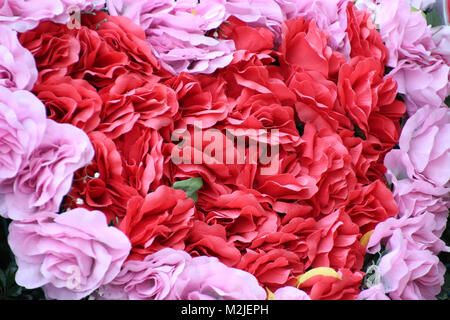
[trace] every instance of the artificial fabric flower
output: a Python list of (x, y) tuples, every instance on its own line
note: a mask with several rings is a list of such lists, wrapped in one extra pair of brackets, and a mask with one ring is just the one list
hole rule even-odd
[(0, 141), (1, 147), (0, 178), (0, 182), (3, 186), (5, 179), (9, 179), (14, 177), (18, 174), (20, 169), (25, 165), (28, 158), (35, 149), (41, 143), (46, 127), (45, 108), (41, 101), (28, 91), (22, 90), (11, 91), (11, 90), (0, 85), (0, 116), (1, 122), (0, 126), (3, 133)]
[(137, 260), (128, 260), (123, 264), (119, 274), (110, 282), (99, 288), (95, 294), (95, 298), (101, 300), (161, 300), (166, 299), (172, 291), (180, 275), (193, 259), (184, 251), (165, 248), (161, 250), (145, 257), (143, 261)]
[(263, 300), (266, 296), (266, 292), (258, 283), (257, 279), (249, 273), (239, 269), (227, 267), (216, 258), (203, 256), (193, 258), (180, 275), (168, 299), (195, 300)]
[[(416, 176), (432, 183), (436, 186), (442, 186), (447, 187), (450, 179), (450, 142), (447, 138), (450, 134), (450, 111), (445, 107), (434, 109), (428, 106), (424, 106), (409, 118), (403, 129), (399, 142), (401, 152), (406, 153)], [(402, 153), (395, 153), (399, 155)]]
[(396, 229), (385, 243), (385, 249), (390, 251), (381, 258), (378, 266), (381, 274), (381, 280), (386, 292), (392, 300), (433, 300), (440, 291), (444, 281), (445, 266), (439, 260), (439, 258), (430, 251), (416, 246), (416, 242), (404, 236), (402, 229)]
[(114, 279), (120, 271), (122, 265), (130, 252), (130, 243), (127, 237), (115, 227), (108, 226), (105, 216), (102, 212), (79, 208), (59, 214), (43, 211), (32, 217), (23, 221), (15, 221), (10, 224), (8, 242), (15, 255), (18, 268), (16, 275), (16, 280), (18, 284), (29, 289), (43, 287), (47, 299), (80, 299), (89, 295), (100, 286), (108, 283)]
[(193, 200), (187, 197), (185, 192), (181, 190), (177, 190), (161, 184), (155, 191), (149, 193), (144, 197), (138, 196), (130, 198), (127, 203), (127, 212), (120, 224), (120, 228), (129, 238), (133, 246), (131, 256), (141, 260), (148, 254), (153, 253), (166, 247), (170, 247), (179, 250), (183, 250), (185, 246), (185, 238), (192, 226), (195, 212), (195, 208)]
[(274, 293), (276, 300), (311, 300), (311, 298), (303, 291), (295, 287), (291, 286), (288, 286), (277, 289)]
[(47, 119), (45, 132), (41, 142), (22, 165), (16, 176), (4, 182), (2, 188), (2, 196), (7, 212), (7, 216), (12, 219), (21, 220), (42, 210), (52, 212), (57, 212), (64, 197), (71, 188), (74, 172), (88, 164), (93, 157), (94, 151), (87, 134), (80, 129), (67, 124), (60, 124), (50, 119)]
[(16, 32), (6, 27), (0, 25), (0, 74), (0, 85), (4, 87), (18, 89), (31, 90), (37, 79), (37, 73), (36, 64), (33, 57), (30, 52), (23, 47), (18, 40)]
[(120, 1), (115, 0), (110, 1), (113, 7), (112, 14), (120, 14), (132, 18), (134, 22), (141, 26), (146, 32), (147, 40), (151, 46), (156, 57), (160, 60), (162, 67), (174, 74), (178, 74), (182, 72), (197, 73), (213, 73), (216, 69), (224, 67), (231, 62), (234, 45), (232, 41), (220, 39), (205, 35), (208, 31), (216, 30), (226, 19), (224, 1), (219, 0), (198, 2), (193, 0), (181, 0), (176, 2), (171, 0), (149, 1), (141, 1), (128, 6), (129, 1)]

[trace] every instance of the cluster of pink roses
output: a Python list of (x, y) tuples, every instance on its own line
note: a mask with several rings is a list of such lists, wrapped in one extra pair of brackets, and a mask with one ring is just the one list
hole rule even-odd
[(362, 292), (361, 297), (372, 298), (387, 293), (391, 299), (432, 299), (438, 294), (443, 283), (445, 268), (437, 256), (441, 251), (450, 251), (441, 238), (447, 222), (449, 205), (450, 175), (450, 141), (446, 138), (450, 133), (450, 111), (446, 108), (435, 108), (425, 107), (418, 110), (405, 124), (400, 140), (400, 149), (391, 151), (386, 157), (385, 164), (388, 169), (387, 176), (393, 187), (393, 194), (399, 209), (397, 216), (378, 224), (368, 244), (368, 252), (373, 253), (380, 251), (382, 244), (388, 253), (381, 258), (378, 271), (382, 282)]
[[(358, 1), (361, 6), (370, 8), (375, 15), (382, 36), (389, 50), (388, 66), (394, 68), (390, 74), (399, 84), (399, 92), (404, 94), (409, 117), (404, 125), (399, 143), (399, 149), (392, 150), (386, 156), (384, 163), (388, 170), (386, 175), (387, 179), (392, 185), (394, 198), (398, 206), (398, 215), (377, 225), (368, 245), (368, 253), (386, 252), (374, 269), (379, 281), (370, 285), (368, 289), (361, 292), (359, 299), (434, 299), (441, 289), (445, 267), (436, 255), (443, 251), (449, 252), (450, 248), (440, 239), (446, 227), (450, 202), (450, 112), (444, 101), (450, 92), (449, 39), (450, 26), (430, 28), (419, 10), (428, 8), (435, 1), (396, 1), (381, 1), (378, 5), (373, 1)], [(411, 10), (410, 6), (418, 10)]]

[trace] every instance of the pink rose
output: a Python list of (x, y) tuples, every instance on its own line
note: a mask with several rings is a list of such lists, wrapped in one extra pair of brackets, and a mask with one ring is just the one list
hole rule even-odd
[(82, 10), (94, 9), (99, 10), (105, 6), (105, 0), (42, 0), (38, 1), (20, 0), (0, 0), (0, 25), (5, 25), (19, 32), (23, 32), (34, 28), (43, 20), (51, 20), (57, 23), (63, 24), (68, 22), (70, 18), (67, 10), (72, 6), (76, 6)]
[(274, 293), (276, 300), (311, 300), (307, 293), (295, 287), (291, 286), (286, 286), (276, 290)]
[(38, 77), (35, 60), (31, 53), (22, 46), (18, 40), (16, 32), (0, 25), (0, 85), (5, 87), (12, 88), (31, 90)]
[(210, 257), (200, 256), (193, 259), (180, 275), (168, 299), (195, 300), (263, 300), (267, 297), (265, 290), (259, 286), (257, 279), (251, 274), (236, 268), (231, 268), (222, 263), (216, 257)]
[(386, 249), (390, 251), (382, 257), (378, 266), (381, 274), (381, 280), (386, 292), (392, 300), (429, 300), (436, 299), (436, 295), (439, 293), (444, 282), (444, 275), (446, 268), (431, 251), (418, 248), (403, 235), (402, 230), (396, 229), (386, 244)]
[(450, 64), (450, 26), (446, 25), (442, 26), (438, 26), (432, 29), (433, 34), (432, 37), (434, 43), (435, 43), (436, 47), (437, 48), (433, 49), (433, 53), (440, 55), (446, 62), (449, 66)]
[(398, 84), (398, 92), (404, 94), (408, 115), (411, 116), (419, 109), (426, 105), (429, 105), (434, 108), (439, 108), (443, 103), (445, 99), (450, 93), (449, 77), (450, 75), (450, 66), (441, 59), (430, 58), (421, 60), (420, 64), (406, 60), (400, 61), (397, 67), (390, 72), (388, 76), (391, 76)]
[(431, 30), (426, 21), (423, 17), (420, 12), (413, 12), (407, 1), (401, 0), (393, 0), (389, 1), (381, 1), (377, 13), (375, 22), (379, 25), (381, 35), (389, 51), (390, 56), (387, 65), (391, 67), (396, 67), (398, 62), (403, 59), (414, 60), (419, 60), (429, 56), (431, 50), (434, 46), (431, 37)]
[(165, 248), (155, 253), (148, 255), (142, 261), (134, 260), (129, 260), (124, 263), (120, 272), (110, 283), (101, 287), (96, 294), (96, 299), (133, 300), (159, 300), (166, 299), (179, 276), (192, 259), (186, 251)]
[(367, 252), (374, 253), (381, 249), (381, 243), (383, 243), (393, 235), (396, 230), (401, 230), (403, 238), (413, 244), (419, 250), (429, 250), (435, 254), (437, 254), (443, 251), (450, 251), (450, 248), (446, 247), (445, 242), (440, 239), (442, 233), (440, 232), (441, 228), (436, 222), (433, 214), (427, 212), (415, 217), (405, 217), (398, 219), (394, 218), (390, 218), (383, 222), (378, 224), (370, 238), (367, 248)]
[(6, 88), (0, 86), (0, 127), (1, 131), (0, 146), (1, 153), (0, 160), (0, 185), (2, 185), (5, 179), (14, 177), (19, 171), (26, 160), (41, 141), (44, 134), (46, 123), (45, 106), (34, 95), (27, 91), (20, 90), (13, 92)]
[(409, 159), (408, 154), (399, 150), (393, 150), (386, 155), (384, 162), (388, 170), (386, 176), (389, 182), (393, 184), (393, 189), (392, 193), (398, 208), (398, 217), (416, 217), (426, 212), (433, 213), (436, 225), (435, 230), (439, 238), (442, 234), (447, 224), (448, 210), (450, 207), (450, 189), (442, 186), (436, 186), (432, 183), (421, 179), (415, 175), (414, 168)]
[(65, 195), (69, 192), (72, 185), (72, 179), (75, 171), (87, 165), (92, 159), (94, 155), (94, 150), (87, 135), (81, 130), (69, 124), (60, 124), (47, 118), (47, 127), (42, 142), (34, 151), (26, 162), (22, 164), (16, 177), (8, 181), (8, 187), (4, 187), (4, 199), (7, 209), (7, 216), (12, 219), (24, 219), (29, 215), (42, 210), (57, 212)]
[(14, 30), (22, 32), (35, 28), (41, 20), (50, 18), (63, 13), (64, 11), (64, 7), (60, 0), (25, 1), (21, 0), (0, 0), (0, 24), (5, 25)]
[(42, 212), (27, 220), (12, 222), (9, 229), (9, 244), (16, 257), (18, 268), (16, 275), (16, 283), (29, 289), (42, 287), (48, 299), (80, 299), (90, 294), (99, 287), (113, 280), (117, 275), (130, 250), (130, 244), (128, 239), (124, 234), (114, 227), (108, 227), (104, 213), (97, 211), (91, 211), (79, 208), (59, 214)]
[[(445, 57), (440, 54), (446, 52), (436, 47), (438, 39), (433, 39), (432, 31), (426, 20), (420, 12), (414, 12), (408, 2), (403, 0), (392, 0), (390, 1), (381, 1), (376, 11), (376, 22), (379, 26), (381, 35), (389, 52), (389, 58), (387, 66), (394, 68), (389, 75), (398, 83), (398, 91), (405, 95), (408, 114), (412, 115), (424, 105), (428, 104), (434, 108), (439, 108), (450, 92), (449, 78), (450, 74), (450, 67), (444, 61)], [(417, 6), (420, 1), (414, 1)]]
[(360, 292), (356, 299), (357, 300), (390, 300), (390, 299), (385, 293), (384, 288), (382, 284), (378, 284), (371, 287)]
[(444, 186), (448, 185), (450, 178), (450, 139), (447, 138), (450, 136), (450, 110), (447, 108), (439, 108), (435, 109), (425, 106), (416, 112), (406, 123), (404, 127), (399, 141), (400, 149), (407, 154), (412, 165), (416, 176), (420, 176), (422, 179), (430, 182), (437, 186)]
[(118, 15), (127, 16), (146, 31), (147, 39), (151, 46), (155, 55), (160, 61), (163, 68), (174, 74), (178, 74), (182, 72), (197, 73), (213, 73), (216, 69), (224, 67), (230, 63), (233, 58), (234, 44), (232, 40), (217, 39), (212, 36), (206, 35), (208, 31), (214, 32), (226, 19), (225, 0), (196, 1), (192, 0), (180, 0), (176, 1), (170, 0), (146, 1), (124, 0), (107, 0), (108, 6), (112, 15)]

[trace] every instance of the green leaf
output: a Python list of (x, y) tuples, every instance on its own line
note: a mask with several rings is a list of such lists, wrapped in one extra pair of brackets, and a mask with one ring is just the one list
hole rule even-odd
[(414, 8), (416, 7), (411, 6), (411, 11), (416, 12), (421, 12), (422, 16), (425, 18), (426, 18), (426, 14), (422, 11), (418, 9)]
[(449, 107), (450, 107), (450, 96), (448, 96), (445, 100), (445, 104)]
[(183, 190), (189, 198), (193, 199), (195, 203), (198, 199), (198, 195), (197, 191), (201, 189), (203, 185), (203, 182), (201, 177), (194, 177), (196, 178), (191, 178), (184, 180), (178, 181), (173, 184), (173, 189)]
[(0, 268), (0, 291), (4, 291), (1, 289), (5, 289), (6, 287), (6, 277), (4, 272)]
[(433, 27), (440, 26), (443, 24), (440, 14), (435, 11), (431, 11), (426, 14), (426, 16), (427, 24), (432, 26)]
[(17, 267), (15, 263), (13, 262), (11, 263), (10, 263), (6, 270), (5, 274), (6, 278), (7, 284), (8, 285), (12, 283), (15, 284), (15, 276), (17, 269)]
[(0, 269), (0, 300), (45, 300), (45, 295), (42, 288), (31, 289), (27, 289), (18, 285), (15, 281), (15, 275), (17, 271), (17, 266), (15, 262), (11, 262), (5, 271)]
[(15, 281), (15, 276), (17, 269), (17, 267), (15, 263), (13, 261), (8, 267), (6, 270), (5, 274), (6, 278), (6, 287), (8, 296), (12, 296), (11, 293), (12, 292), (14, 293), (18, 291), (19, 290), (15, 287), (19, 287), (18, 286)]
[(438, 293), (437, 299), (442, 300), (447, 300), (449, 299), (450, 289), (450, 275), (448, 272), (448, 268), (444, 278), (445, 280), (445, 281), (441, 289), (441, 291), (439, 295)]
[(15, 285), (9, 288), (8, 289), (6, 293), (7, 297), (14, 298), (20, 296), (22, 293), (23, 288), (17, 285)]

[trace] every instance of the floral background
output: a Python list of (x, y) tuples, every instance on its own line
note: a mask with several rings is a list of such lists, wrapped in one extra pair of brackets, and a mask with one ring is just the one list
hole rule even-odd
[[(388, 0), (333, 1), (255, 0), (174, 1), (114, 0), (90, 2), (79, 0), (28, 2), (4, 0), (0, 9), (0, 49), (6, 52), (0, 59), (0, 101), (4, 148), (12, 150), (3, 158), (0, 173), (0, 268), (0, 297), (7, 299), (199, 299), (215, 297), (297, 299), (449, 299), (449, 231), (447, 223), (449, 209), (450, 59), (450, 30), (440, 1)], [(198, 119), (205, 129), (263, 128), (280, 130), (281, 169), (267, 178), (250, 165), (171, 164), (168, 156), (174, 147), (169, 135), (176, 129), (191, 130)], [(74, 289), (68, 284), (69, 263), (81, 267), (82, 287)], [(66, 9), (75, 4), (81, 11), (80, 27), (72, 29)], [(311, 269), (325, 274), (311, 278), (305, 277)], [(151, 286), (145, 280), (156, 279)]]

